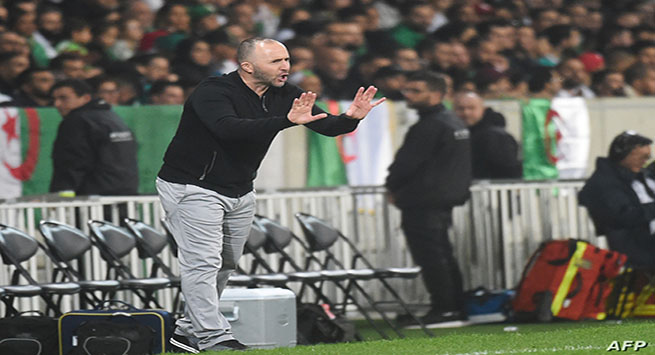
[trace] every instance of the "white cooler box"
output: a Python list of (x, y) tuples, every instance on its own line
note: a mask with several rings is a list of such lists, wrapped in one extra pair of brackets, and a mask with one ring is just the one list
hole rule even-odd
[(296, 296), (291, 290), (279, 288), (228, 288), (223, 291), (220, 301), (220, 310), (231, 324), (233, 335), (241, 342), (250, 347), (259, 348), (292, 347), (297, 343)]

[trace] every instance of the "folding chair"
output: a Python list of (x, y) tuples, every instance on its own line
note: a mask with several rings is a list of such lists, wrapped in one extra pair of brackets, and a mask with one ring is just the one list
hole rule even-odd
[[(46, 304), (46, 314), (51, 310), (56, 317), (62, 314), (60, 306), (64, 295), (78, 294), (81, 290), (80, 284), (72, 282), (63, 282), (41, 283), (37, 282), (31, 275), (28, 270), (23, 267), (22, 262), (26, 261), (35, 256), (40, 249), (45, 252), (46, 249), (33, 237), (15, 228), (0, 224), (0, 253), (5, 264), (14, 266), (14, 270), (12, 274), (11, 284), (18, 287), (21, 277), (31, 285), (38, 287), (41, 295)], [(5, 293), (17, 295), (32, 294), (38, 290), (35, 288), (26, 288), (5, 286)], [(58, 296), (57, 300), (54, 299)]]
[[(119, 281), (115, 280), (95, 280), (87, 278), (82, 269), (80, 260), (84, 255), (92, 249), (93, 245), (89, 237), (82, 231), (74, 227), (55, 221), (41, 221), (39, 225), (39, 231), (44, 238), (45, 244), (47, 248), (48, 254), (54, 261), (56, 266), (53, 271), (53, 280), (59, 279), (78, 283), (82, 289), (82, 302), (91, 305), (96, 305), (103, 301), (113, 298), (116, 292), (121, 289), (121, 285)], [(73, 264), (77, 259), (79, 267), (77, 267)], [(100, 296), (96, 295), (100, 292)]]
[[(383, 338), (388, 339), (388, 335), (375, 323), (367, 311), (350, 291), (349, 286), (343, 284), (357, 275), (344, 270), (324, 269), (320, 260), (311, 252), (306, 244), (288, 228), (271, 219), (257, 215), (256, 220), (267, 232), (268, 239), (264, 249), (267, 254), (279, 254), (278, 272), (291, 267), (292, 272), (286, 272), (290, 279), (302, 282), (303, 287), (310, 287), (316, 296), (316, 304), (320, 301), (329, 304), (332, 310), (345, 314), (347, 305), (352, 304), (360, 312), (369, 323)], [(338, 304), (329, 298), (323, 291), (324, 282), (330, 282), (343, 292), (343, 301)], [(304, 253), (305, 267), (300, 266), (285, 249), (292, 242), (298, 243)], [(320, 271), (308, 271), (313, 264), (319, 267)], [(355, 338), (361, 341), (361, 336), (356, 332)], [(398, 335), (402, 337), (403, 333)]]
[(6, 309), (5, 313), (5, 317), (11, 317), (20, 313), (19, 311), (13, 304), (14, 299), (23, 297), (30, 298), (36, 296), (41, 295), (43, 291), (41, 287), (32, 285), (5, 285), (0, 288), (0, 297), (5, 305)]
[(164, 277), (139, 278), (134, 275), (126, 263), (123, 262), (122, 258), (129, 254), (137, 245), (136, 238), (129, 232), (126, 229), (105, 221), (91, 220), (88, 223), (91, 233), (91, 238), (100, 251), (100, 254), (107, 264), (108, 268), (107, 273), (107, 279), (118, 279), (122, 287), (131, 291), (144, 302), (145, 307), (150, 307), (163, 308), (157, 301), (155, 297), (155, 292), (170, 287), (171, 283), (171, 279)]
[[(433, 336), (433, 334), (410, 309), (397, 292), (388, 282), (387, 278), (402, 278), (407, 279), (416, 278), (420, 272), (420, 267), (403, 267), (375, 268), (355, 245), (355, 244), (338, 230), (319, 218), (305, 213), (296, 213), (295, 216), (301, 227), (311, 253), (323, 252), (324, 256), (320, 263), (325, 268), (335, 268), (347, 271), (351, 276), (349, 285), (356, 289), (382, 317), (384, 321), (392, 327), (396, 333), (400, 333), (399, 329), (391, 322), (384, 312), (377, 307), (380, 302), (375, 302), (357, 281), (378, 280), (393, 298), (395, 303), (399, 305), (412, 319), (416, 321), (427, 335)], [(348, 267), (331, 252), (331, 247), (339, 240), (343, 242), (353, 255)], [(358, 268), (358, 261), (362, 268)]]

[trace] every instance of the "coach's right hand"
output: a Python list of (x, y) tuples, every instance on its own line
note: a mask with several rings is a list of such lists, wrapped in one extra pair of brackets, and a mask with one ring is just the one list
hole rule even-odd
[(293, 123), (301, 125), (321, 119), (327, 117), (327, 113), (323, 113), (316, 115), (312, 115), (312, 109), (317, 96), (315, 93), (310, 91), (306, 93), (302, 93), (299, 98), (294, 99), (292, 106), (288, 114), (287, 113), (287, 118)]

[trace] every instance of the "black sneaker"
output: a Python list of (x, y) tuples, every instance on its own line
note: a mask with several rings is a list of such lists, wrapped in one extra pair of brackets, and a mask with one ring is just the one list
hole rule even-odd
[(209, 348), (202, 350), (205, 351), (219, 351), (230, 350), (241, 351), (249, 349), (249, 347), (243, 344), (237, 340), (235, 339), (230, 339), (232, 340), (227, 340), (219, 343)]
[(187, 337), (177, 334), (173, 334), (169, 342), (172, 346), (171, 351), (175, 353), (188, 353), (197, 354), (201, 351), (191, 343)]
[[(424, 315), (421, 319), (426, 328), (432, 329), (437, 328), (453, 328), (466, 326), (470, 324), (466, 315), (461, 312), (457, 311), (445, 312), (433, 312), (431, 311)], [(415, 324), (404, 327), (410, 329), (420, 329), (420, 325)]]

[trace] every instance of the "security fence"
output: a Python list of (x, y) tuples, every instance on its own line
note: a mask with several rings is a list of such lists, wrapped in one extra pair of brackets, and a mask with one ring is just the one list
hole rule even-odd
[[(573, 238), (587, 240), (602, 247), (606, 247), (604, 239), (595, 238), (592, 224), (584, 208), (578, 206), (576, 197), (583, 181), (505, 181), (501, 182), (479, 182), (471, 187), (471, 200), (454, 210), (451, 237), (461, 268), (466, 289), (482, 286), (492, 289), (514, 288), (520, 279), (521, 272), (531, 253), (545, 240)], [(301, 228), (294, 218), (294, 213), (303, 212), (325, 219), (353, 241), (376, 266), (413, 266), (400, 226), (400, 212), (386, 201), (384, 188), (379, 186), (275, 191), (258, 193), (257, 213), (276, 220), (302, 237)], [(71, 199), (45, 198), (38, 201), (7, 202), (0, 205), (0, 223), (18, 228), (39, 239), (38, 224), (40, 220), (54, 220), (78, 227), (88, 234), (87, 220), (106, 219), (118, 224), (120, 216), (126, 214), (162, 230), (161, 219), (164, 215), (157, 196), (131, 196), (127, 197), (94, 197)], [(407, 302), (424, 305), (429, 300), (418, 277), (412, 280), (396, 280), (392, 283)], [(48, 282), (54, 266), (42, 255), (26, 262), (26, 266), (37, 281)], [(99, 252), (95, 251), (82, 262), (87, 275), (94, 279), (103, 279), (107, 270)], [(135, 275), (147, 277), (146, 270), (150, 269), (150, 261), (140, 259), (135, 249), (126, 259)], [(158, 292), (159, 301), (169, 310), (172, 306), (174, 289)], [(15, 303), (23, 310), (42, 309), (37, 297)], [(381, 287), (372, 282), (367, 289), (380, 301), (388, 297)], [(10, 284), (10, 267), (3, 264), (0, 268), (0, 286)], [(177, 262), (168, 247), (162, 252), (163, 259), (177, 273)], [(79, 307), (79, 299), (66, 295), (64, 310)], [(303, 260), (303, 251), (300, 247), (291, 245), (288, 250), (299, 260)], [(139, 300), (124, 292), (118, 296), (140, 306)], [(344, 260), (350, 260), (347, 249), (335, 251)], [(244, 270), (253, 259), (247, 254), (241, 261)], [(276, 255), (263, 255), (270, 262), (276, 263)]]

